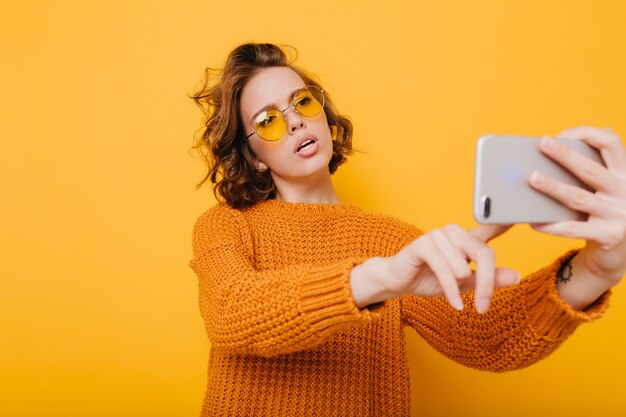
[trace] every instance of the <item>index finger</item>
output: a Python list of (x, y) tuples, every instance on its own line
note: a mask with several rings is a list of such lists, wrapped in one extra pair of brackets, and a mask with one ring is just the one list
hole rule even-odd
[[(471, 237), (470, 232), (465, 234), (460, 234), (455, 238), (455, 243), (460, 250), (471, 260), (475, 262), (476, 268), (475, 278), (476, 285), (474, 294), (476, 311), (481, 314), (487, 311), (492, 298), (495, 282), (495, 252), (475, 235)], [(495, 230), (500, 231), (507, 226), (501, 226), (495, 229), (492, 225), (488, 225), (492, 227), (480, 227), (473, 230), (481, 232), (484, 231), (492, 232)]]
[(565, 130), (558, 134), (556, 138), (566, 138), (582, 140), (599, 150), (606, 165), (609, 170), (623, 177), (626, 176), (626, 150), (619, 136), (612, 130), (608, 128), (597, 128), (589, 126), (581, 126), (574, 128)]

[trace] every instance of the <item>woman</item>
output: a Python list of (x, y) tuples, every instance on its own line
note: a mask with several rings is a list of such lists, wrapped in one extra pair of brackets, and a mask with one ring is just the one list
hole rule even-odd
[[(483, 226), (468, 232), (453, 224), (427, 233), (391, 217), (370, 213), (339, 201), (330, 177), (351, 151), (352, 124), (338, 113), (324, 89), (307, 73), (293, 65), (279, 47), (269, 44), (244, 44), (233, 50), (217, 80), (211, 84), (208, 71), (204, 86), (192, 97), (207, 112), (206, 126), (197, 145), (206, 151), (209, 172), (202, 182), (211, 179), (217, 197), (224, 201), (202, 213), (193, 230), (194, 259), (189, 264), (198, 275), (201, 312), (211, 344), (207, 389), (202, 415), (266, 416), (326, 415), (347, 416), (410, 415), (409, 376), (403, 328), (410, 325), (436, 349), (463, 365), (485, 370), (502, 371), (526, 367), (554, 351), (581, 323), (600, 316), (606, 309), (611, 287), (618, 283), (626, 270), (626, 151), (613, 131), (584, 127), (563, 132), (564, 136), (581, 139), (601, 150), (607, 169), (546, 139), (541, 149), (597, 190), (596, 194), (560, 183), (539, 174), (532, 175), (532, 186), (571, 207), (589, 213), (588, 221), (534, 226), (538, 231), (588, 240), (584, 249), (568, 252), (548, 266), (520, 281), (516, 271), (495, 267), (493, 251), (485, 243), (507, 230), (500, 226)], [(470, 260), (476, 263), (476, 272), (469, 269)]]

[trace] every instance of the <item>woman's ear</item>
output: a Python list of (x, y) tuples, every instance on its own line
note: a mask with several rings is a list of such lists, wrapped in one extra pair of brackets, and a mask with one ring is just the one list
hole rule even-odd
[(250, 146), (247, 142), (244, 151), (244, 153), (248, 153), (250, 158), (252, 159), (255, 171), (260, 172), (264, 172), (268, 170), (268, 166), (261, 161), (257, 159), (257, 158)]
[(256, 171), (259, 172), (264, 172), (268, 170), (268, 169), (267, 165), (262, 162), (255, 159), (254, 162), (254, 166)]
[(333, 141), (337, 139), (337, 127), (335, 125), (331, 125), (329, 126), (331, 133), (331, 137)]

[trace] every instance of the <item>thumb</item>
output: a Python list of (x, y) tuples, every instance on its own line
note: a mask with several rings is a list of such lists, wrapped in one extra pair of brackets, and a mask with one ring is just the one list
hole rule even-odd
[(476, 228), (469, 230), (468, 233), (478, 238), (484, 242), (487, 242), (499, 236), (504, 233), (511, 228), (514, 224), (504, 225), (490, 224), (488, 225), (482, 225)]

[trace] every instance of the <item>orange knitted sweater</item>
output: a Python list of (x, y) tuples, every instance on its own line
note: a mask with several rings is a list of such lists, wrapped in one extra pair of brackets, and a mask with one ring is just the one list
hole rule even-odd
[(583, 312), (576, 311), (559, 298), (555, 285), (555, 273), (571, 252), (522, 280), (519, 285), (496, 291), (489, 311), (482, 316), (474, 312), (471, 293), (464, 294), (465, 309), (458, 313), (444, 299), (408, 295), (362, 309), (355, 307), (349, 284), (351, 268), (369, 257), (393, 255), (422, 233), (418, 228), (385, 215), (369, 213), (351, 204), (290, 203), (268, 199), (248, 209), (233, 209), (222, 202), (199, 216), (193, 231), (194, 258), (189, 263), (198, 276), (200, 309), (211, 344), (207, 388), (201, 416), (410, 416), (409, 373), (403, 326), (410, 326), (441, 353), (463, 365), (483, 370), (504, 371), (525, 367), (547, 356), (565, 340), (579, 324), (600, 316), (607, 307), (609, 291)]

